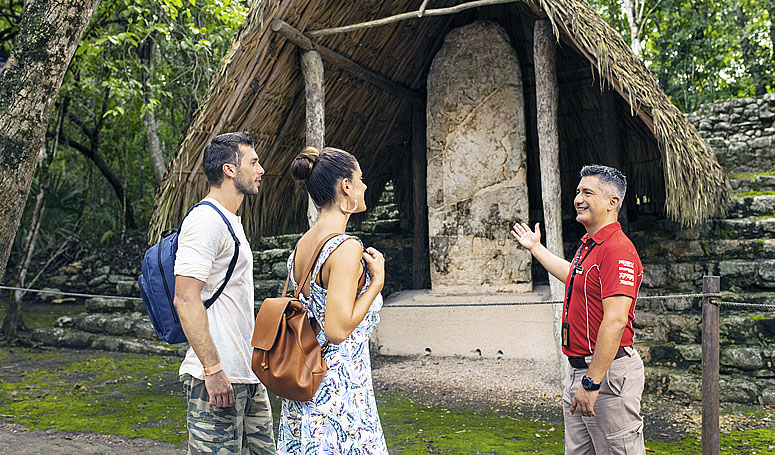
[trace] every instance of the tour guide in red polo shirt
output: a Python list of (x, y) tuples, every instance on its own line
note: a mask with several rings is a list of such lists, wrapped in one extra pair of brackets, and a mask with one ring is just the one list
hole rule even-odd
[(618, 222), (618, 215), (626, 190), (626, 179), (620, 171), (606, 166), (593, 165), (583, 167), (574, 203), (578, 221), (585, 226), (587, 232), (571, 263), (553, 254), (541, 245), (538, 224), (532, 232), (525, 223), (515, 225), (511, 234), (553, 275), (566, 284), (566, 296), (563, 304), (562, 327), (562, 348), (571, 365), (565, 384), (563, 399), (565, 427), (565, 454), (645, 454), (640, 404), (644, 383), (644, 366), (639, 354), (632, 348), (634, 311), (637, 295), (642, 279), (642, 266), (637, 252)]

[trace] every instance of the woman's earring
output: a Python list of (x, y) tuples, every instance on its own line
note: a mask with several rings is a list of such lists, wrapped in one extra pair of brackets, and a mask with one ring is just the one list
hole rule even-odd
[(340, 210), (344, 213), (349, 215), (354, 213), (357, 210), (358, 206), (358, 201), (359, 200), (355, 199), (355, 204), (353, 209), (351, 210), (344, 208), (343, 203), (340, 203)]

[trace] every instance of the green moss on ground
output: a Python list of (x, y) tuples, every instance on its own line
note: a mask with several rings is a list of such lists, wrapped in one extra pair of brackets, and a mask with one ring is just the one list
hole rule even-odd
[(736, 193), (732, 196), (737, 197), (751, 197), (760, 196), (771, 195), (775, 195), (775, 191), (748, 191), (750, 192)]
[[(45, 351), (0, 346), (0, 414), (31, 429), (52, 429), (105, 433), (133, 437), (144, 437), (179, 444), (186, 439), (185, 404), (177, 374), (180, 358), (119, 353), (101, 353), (67, 350)], [(533, 420), (490, 412), (427, 406), (408, 399), (398, 393), (377, 392), (378, 407), (388, 446), (392, 452), (407, 455), (435, 453), (439, 454), (528, 453), (563, 454), (563, 427), (537, 419)], [(722, 454), (775, 454), (775, 431), (771, 424), (775, 410), (762, 408), (728, 411), (742, 415), (748, 412), (753, 420), (770, 422), (757, 429), (741, 429), (721, 435)], [(645, 442), (654, 453), (692, 455), (701, 455), (701, 443), (695, 434), (686, 437)], [(279, 421), (280, 400), (272, 396), (275, 426)]]
[(524, 420), (468, 410), (435, 408), (421, 405), (400, 397), (387, 395), (379, 398), (378, 406), (388, 447), (393, 451), (406, 455), (437, 453), (444, 454), (519, 453), (563, 454), (563, 430), (561, 425), (553, 425), (538, 421)]
[(733, 172), (728, 175), (729, 180), (750, 179), (754, 179), (759, 176), (770, 176), (775, 175), (775, 172), (750, 173), (737, 173)]
[[(145, 437), (175, 443), (185, 440), (185, 406), (177, 376), (179, 358), (125, 354), (113, 354), (62, 362), (61, 358), (49, 353), (38, 353), (28, 350), (2, 348), (3, 363), (9, 365), (0, 372), (0, 413), (29, 428), (43, 430), (53, 428), (61, 430), (96, 432), (135, 437)], [(31, 369), (15, 368), (13, 364), (36, 363), (40, 368)]]

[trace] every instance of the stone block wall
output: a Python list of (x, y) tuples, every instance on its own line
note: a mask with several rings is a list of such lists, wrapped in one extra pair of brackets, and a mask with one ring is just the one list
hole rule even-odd
[(775, 171), (775, 92), (758, 97), (729, 99), (701, 106), (697, 111), (687, 115), (688, 120), (697, 128), (700, 134), (708, 143), (722, 166), (730, 173), (758, 173), (765, 172), (764, 167), (769, 167), (771, 171)]

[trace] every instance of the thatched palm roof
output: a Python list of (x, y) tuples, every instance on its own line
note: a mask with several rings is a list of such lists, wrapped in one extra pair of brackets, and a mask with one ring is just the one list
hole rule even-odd
[[(535, 95), (532, 66), (532, 30), (535, 19), (549, 17), (560, 42), (557, 59), (560, 88), (560, 140), (564, 206), (569, 208), (581, 164), (615, 162), (630, 176), (629, 204), (638, 210), (658, 204), (657, 211), (683, 224), (692, 225), (724, 212), (731, 190), (722, 169), (697, 132), (659, 88), (654, 77), (613, 28), (609, 27), (584, 0), (527, 0), (515, 3), (474, 9), (454, 15), (409, 20), (365, 30), (316, 38), (315, 42), (337, 52), (391, 80), (422, 93), (430, 64), (449, 30), (478, 19), (496, 21), (506, 29), (519, 56), (525, 80), (526, 110), (528, 118), (528, 175), (532, 208), (540, 208), (540, 176), (537, 172), (537, 141), (535, 129)], [(213, 136), (222, 132), (248, 130), (257, 138), (256, 149), (267, 172), (259, 196), (247, 199), (242, 214), (249, 237), (303, 230), (306, 225), (306, 192), (289, 178), (289, 164), (305, 140), (305, 97), (297, 47), (270, 29), (271, 20), (281, 18), (302, 32), (361, 22), (418, 9), (423, 0), (395, 0), (352, 2), (333, 0), (253, 0), (248, 16), (211, 84), (206, 99), (182, 141), (157, 196), (151, 227), (151, 238), (179, 221), (186, 208), (206, 194), (207, 184), (201, 169), (202, 150)], [(394, 180), (398, 202), (404, 215), (411, 214), (411, 103), (325, 64), (326, 143), (352, 152), (359, 160), (374, 202), (386, 181)], [(603, 127), (597, 119), (605, 87), (614, 87), (619, 95), (613, 95), (616, 115), (613, 144), (622, 149), (622, 155), (614, 159), (600, 138)], [(460, 0), (433, 0), (430, 7), (457, 5)]]

